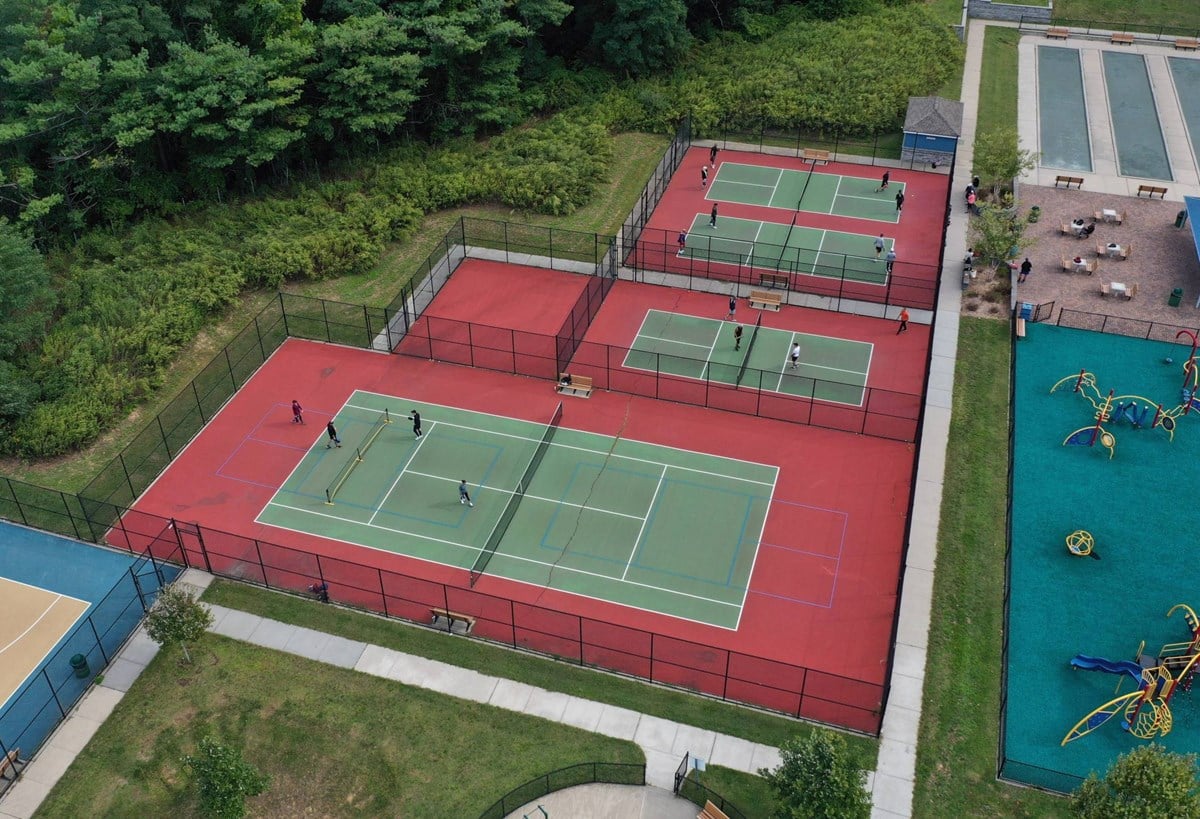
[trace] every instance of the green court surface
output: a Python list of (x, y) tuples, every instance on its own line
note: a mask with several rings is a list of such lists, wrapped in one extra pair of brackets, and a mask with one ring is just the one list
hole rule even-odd
[[(789, 273), (803, 274), (882, 285), (886, 284), (888, 276), (884, 260), (876, 257), (874, 245), (875, 236), (730, 217), (719, 217), (716, 228), (711, 228), (709, 214), (697, 214), (692, 222), (683, 256)], [(885, 253), (894, 243), (893, 239), (885, 237)]]
[[(482, 568), (481, 587), (494, 575), (727, 628), (737, 628), (778, 471), (776, 467), (580, 431), (356, 390), (335, 418), (345, 446), (328, 450), (322, 435), (259, 515), (258, 522), (465, 569)], [(325, 494), (372, 430), (385, 407), (392, 417), (342, 483), (330, 505)], [(514, 510), (509, 504), (529, 464), (542, 456), (487, 564), (477, 568), (477, 559)], [(404, 415), (415, 407), (422, 412), (424, 436), (416, 439)], [(458, 480), (468, 481), (474, 507), (459, 503)]]
[(899, 222), (900, 214), (896, 209), (895, 194), (905, 188), (904, 183), (892, 182), (886, 190), (878, 190), (879, 180), (810, 171), (800, 171), (728, 162), (719, 165), (706, 197), (711, 200), (857, 218), (894, 223)]
[[(873, 348), (870, 343), (749, 325), (745, 325), (740, 350), (735, 349), (734, 331), (735, 323), (651, 309), (647, 314), (623, 364), (627, 368), (663, 372), (686, 377), (715, 381), (854, 406), (862, 406)], [(799, 363), (793, 368), (790, 359), (791, 346), (797, 342), (801, 345)]]

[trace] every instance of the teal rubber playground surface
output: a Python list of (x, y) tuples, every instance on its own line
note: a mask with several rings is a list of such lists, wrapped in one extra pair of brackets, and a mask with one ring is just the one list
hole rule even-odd
[[(627, 368), (663, 372), (685, 377), (713, 381), (854, 406), (862, 406), (873, 350), (870, 343), (744, 324), (740, 350), (735, 348), (734, 322), (650, 309), (646, 315), (622, 366)], [(789, 357), (792, 345), (798, 342), (802, 348), (797, 366), (793, 367)]]
[(879, 179), (816, 172), (815, 167), (807, 172), (731, 162), (723, 162), (719, 166), (705, 197), (710, 200), (842, 216), (894, 223), (901, 217), (895, 206), (896, 193), (905, 189), (904, 183), (892, 182), (887, 189), (879, 190)]
[[(783, 272), (884, 285), (888, 278), (885, 261), (875, 256), (875, 236), (796, 225), (720, 216), (716, 228), (710, 228), (710, 214), (700, 212), (693, 219), (682, 256)], [(894, 239), (885, 236), (884, 254), (894, 245)]]
[[(1200, 512), (1200, 413), (1179, 418), (1172, 443), (1163, 429), (1135, 428), (1127, 421), (1109, 421), (1104, 428), (1116, 438), (1113, 458), (1103, 446), (1062, 446), (1071, 433), (1095, 424), (1095, 408), (1068, 384), (1049, 394), (1054, 383), (1083, 369), (1094, 373), (1099, 391), (1142, 396), (1171, 410), (1181, 404), (1182, 367), (1191, 345), (1151, 341), (1029, 323), (1026, 338), (1016, 345), (1015, 417), (1005, 733), (1003, 777), (1057, 790), (1071, 790), (1092, 770), (1103, 773), (1119, 754), (1146, 743), (1122, 730), (1120, 714), (1089, 734), (1059, 747), (1070, 729), (1096, 708), (1137, 687), (1131, 678), (1096, 671), (1072, 670), (1068, 662), (1078, 653), (1119, 661), (1133, 659), (1142, 640), (1151, 659), (1163, 645), (1190, 639), (1180, 612), (1167, 620), (1168, 609), (1181, 602), (1200, 610)], [(1169, 703), (1174, 729), (1156, 741), (1177, 752), (1200, 749), (1200, 686), (1191, 692), (1179, 689)], [(1099, 561), (1067, 553), (1065, 536), (1080, 529), (1092, 533)]]
[[(495, 576), (732, 629), (738, 624), (778, 473), (777, 467), (570, 429), (569, 404), (559, 427), (357, 390), (334, 418), (344, 446), (328, 450), (325, 436), (308, 452), (257, 518), (258, 522), (469, 570), (490, 542), (497, 547), (481, 571), (480, 588)], [(414, 407), (422, 413), (424, 435), (416, 439), (405, 416)], [(474, 507), (459, 503), (459, 479), (467, 479)], [(392, 420), (381, 428), (378, 423), (386, 407)], [(540, 463), (526, 481), (527, 468), (540, 456)], [(337, 484), (330, 503), (325, 492)]]

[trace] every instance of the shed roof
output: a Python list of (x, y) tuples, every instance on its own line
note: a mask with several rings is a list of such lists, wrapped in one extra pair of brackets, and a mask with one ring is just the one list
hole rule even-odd
[(906, 117), (903, 128), (905, 132), (957, 137), (961, 135), (963, 112), (964, 108), (961, 102), (940, 97), (910, 97)]

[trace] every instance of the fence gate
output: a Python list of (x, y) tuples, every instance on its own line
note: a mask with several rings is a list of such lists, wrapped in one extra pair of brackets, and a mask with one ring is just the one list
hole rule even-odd
[(686, 751), (680, 764), (675, 773), (674, 777), (673, 792), (678, 795), (683, 782), (687, 777), (690, 753)]
[(185, 565), (192, 567), (202, 567), (211, 574), (212, 568), (208, 560), (207, 552), (204, 545), (202, 533), (198, 524), (172, 519), (171, 525), (173, 526), (181, 550), (184, 556)]
[(1052, 319), (1056, 302), (1052, 302), (1039, 304), (1036, 307), (1031, 318), (1032, 322), (1046, 321)]

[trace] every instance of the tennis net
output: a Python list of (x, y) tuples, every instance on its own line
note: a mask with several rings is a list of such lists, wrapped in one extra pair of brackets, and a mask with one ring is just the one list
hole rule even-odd
[(561, 401), (557, 406), (531, 459), (510, 497), (500, 517), (490, 533), (484, 546), (470, 570), (469, 582), (472, 587), (482, 575), (506, 532), (534, 475), (544, 458), (561, 423), (563, 406)]
[(363, 460), (368, 450), (375, 442), (384, 428), (391, 423), (390, 415), (388, 409), (384, 408), (361, 444), (356, 448), (354, 456), (340, 469), (333, 481), (326, 490), (326, 503), (332, 505), (336, 495), (352, 472)]
[(740, 385), (745, 374), (753, 347), (755, 343), (761, 325), (762, 315), (760, 314), (757, 319), (755, 324), (747, 346), (747, 351), (739, 369), (735, 382), (735, 386)]

